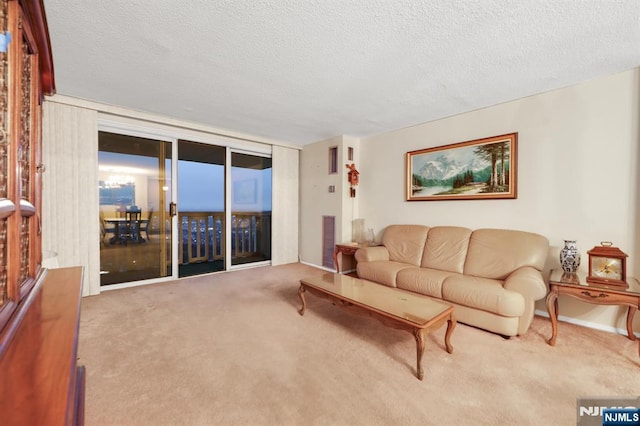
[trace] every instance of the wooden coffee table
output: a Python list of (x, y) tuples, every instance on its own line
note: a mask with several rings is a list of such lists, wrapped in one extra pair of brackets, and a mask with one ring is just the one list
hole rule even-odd
[(450, 337), (457, 323), (454, 314), (454, 306), (421, 295), (341, 274), (326, 273), (322, 275), (305, 278), (300, 281), (299, 295), (303, 305), (299, 311), (300, 315), (304, 315), (306, 307), (305, 292), (309, 292), (319, 297), (331, 300), (335, 304), (359, 314), (374, 317), (387, 326), (407, 331), (414, 335), (417, 348), (417, 376), (421, 381), (424, 376), (422, 361), (425, 344), (425, 334), (438, 329), (446, 322), (448, 323), (445, 335), (445, 344), (447, 352), (452, 354), (453, 348), (450, 342)]

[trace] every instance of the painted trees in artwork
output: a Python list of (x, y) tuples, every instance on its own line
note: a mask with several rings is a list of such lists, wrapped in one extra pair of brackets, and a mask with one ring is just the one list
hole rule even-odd
[(509, 141), (495, 143), (476, 146), (474, 152), (477, 156), (487, 161), (491, 164), (491, 173), (487, 183), (486, 192), (508, 192), (508, 178), (509, 168), (508, 163), (510, 158)]

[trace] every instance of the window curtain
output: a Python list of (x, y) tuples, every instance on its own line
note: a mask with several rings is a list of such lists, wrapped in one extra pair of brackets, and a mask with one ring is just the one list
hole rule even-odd
[(273, 174), (272, 195), (272, 265), (277, 265), (298, 262), (299, 258), (298, 246), (299, 236), (299, 150), (280, 146), (273, 146), (272, 155)]

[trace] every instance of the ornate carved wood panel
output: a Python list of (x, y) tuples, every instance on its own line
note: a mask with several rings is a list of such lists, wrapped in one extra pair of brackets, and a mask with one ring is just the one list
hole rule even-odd
[(45, 93), (52, 94), (55, 90), (53, 84), (53, 71), (48, 33), (42, 0), (0, 0), (0, 36), (11, 36), (4, 53), (0, 51), (0, 331), (14, 308), (34, 284), (41, 260), (41, 245), (39, 223), (41, 199), (41, 180), (36, 172), (41, 158), (41, 103)]
[[(7, 118), (8, 112), (8, 64), (6, 52), (0, 52), (0, 308), (4, 305), (7, 298), (7, 247), (6, 243), (7, 235), (7, 216), (11, 210), (13, 204), (8, 198), (7, 183), (8, 157), (8, 122)], [(0, 31), (5, 32), (8, 27), (7, 12), (8, 14), (8, 2), (5, 0), (0, 2)]]
[(35, 210), (33, 202), (34, 195), (31, 191), (31, 184), (33, 177), (32, 151), (39, 148), (35, 139), (36, 134), (31, 129), (35, 127), (33, 120), (33, 107), (35, 103), (33, 85), (35, 80), (34, 71), (38, 67), (33, 65), (35, 56), (30, 31), (21, 12), (18, 16), (18, 24), (21, 35), (19, 50), (20, 58), (19, 63), (21, 67), (20, 74), (19, 121), (17, 142), (17, 154), (19, 173), (17, 180), (19, 186), (16, 191), (20, 198), (20, 263), (18, 283), (23, 286), (29, 279), (34, 277), (35, 269), (34, 258), (39, 256), (36, 244), (38, 239), (31, 239)]

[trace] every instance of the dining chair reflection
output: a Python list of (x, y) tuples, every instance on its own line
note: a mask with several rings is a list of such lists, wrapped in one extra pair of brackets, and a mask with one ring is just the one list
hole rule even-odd
[(117, 226), (119, 225), (107, 221), (104, 216), (104, 212), (100, 209), (100, 234), (101, 244), (105, 244), (105, 238), (107, 238), (108, 234), (112, 234), (109, 241), (113, 241), (117, 234)]
[(140, 220), (139, 224), (140, 228), (140, 230), (139, 228), (140, 234), (145, 233), (146, 240), (149, 241), (149, 228), (151, 225), (152, 218), (153, 214), (153, 209), (150, 209), (146, 219)]
[(141, 210), (128, 210), (125, 214), (125, 231), (123, 236), (125, 240), (125, 245), (127, 241), (141, 242), (143, 240), (140, 233)]

